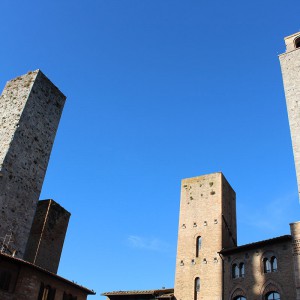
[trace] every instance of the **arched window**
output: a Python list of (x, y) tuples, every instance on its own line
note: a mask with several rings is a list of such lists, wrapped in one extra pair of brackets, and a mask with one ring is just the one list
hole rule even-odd
[(194, 300), (197, 300), (198, 299), (198, 295), (200, 292), (200, 279), (198, 276), (196, 279), (195, 277), (195, 281), (194, 294)]
[(270, 273), (271, 271), (271, 264), (268, 258), (265, 258), (263, 259), (264, 273)]
[(274, 255), (272, 258), (271, 256), (271, 272), (276, 272), (277, 270), (277, 259)]
[(270, 292), (266, 295), (265, 299), (268, 300), (280, 300), (280, 294), (276, 292)]
[(232, 300), (245, 300), (247, 299), (243, 296), (237, 296)]
[(296, 48), (300, 48), (300, 37), (299, 37), (295, 39), (295, 46)]
[(239, 276), (239, 269), (237, 265), (238, 264), (233, 264), (232, 267), (232, 278), (238, 278)]
[(198, 236), (196, 240), (196, 257), (199, 257), (201, 247), (202, 243), (202, 237), (200, 236)]
[(239, 266), (239, 277), (244, 277), (245, 275), (245, 267), (244, 263), (240, 263)]

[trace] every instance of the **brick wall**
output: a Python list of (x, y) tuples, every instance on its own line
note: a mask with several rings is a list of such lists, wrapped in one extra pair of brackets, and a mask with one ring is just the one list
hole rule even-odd
[[(224, 246), (235, 246), (234, 239), (236, 242), (235, 213), (235, 194), (221, 172), (213, 174), (182, 180), (181, 191), (180, 213), (178, 235), (175, 283), (175, 296), (177, 300), (198, 300), (203, 299), (220, 300), (222, 296), (222, 262), (218, 253)], [(197, 258), (196, 251), (196, 244), (199, 235), (202, 239), (201, 249)], [(195, 278), (200, 277), (200, 293), (195, 292)]]

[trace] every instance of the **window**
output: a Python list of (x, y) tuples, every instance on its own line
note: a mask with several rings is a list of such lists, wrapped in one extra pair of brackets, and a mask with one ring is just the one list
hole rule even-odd
[(238, 296), (233, 299), (234, 300), (245, 300), (247, 299), (243, 296)]
[(244, 263), (240, 263), (239, 266), (239, 277), (244, 277), (245, 275), (245, 267)]
[(196, 257), (199, 257), (199, 255), (202, 243), (202, 237), (200, 236), (198, 236), (196, 240)]
[(299, 37), (295, 39), (295, 46), (296, 48), (300, 48), (300, 37)]
[(265, 258), (263, 259), (264, 273), (270, 273), (271, 271), (271, 264), (268, 258)]
[(271, 256), (271, 272), (276, 272), (277, 270), (277, 259), (274, 255), (272, 258)]
[(56, 289), (55, 289), (48, 285), (46, 286), (45, 287), (44, 283), (41, 283), (40, 290), (38, 298), (38, 300), (54, 300), (55, 297)]
[(237, 265), (238, 264), (233, 264), (232, 267), (232, 278), (238, 278), (239, 276), (239, 269)]
[(264, 273), (277, 272), (277, 258), (274, 256), (273, 256), (270, 258), (265, 257), (263, 260), (263, 263)]
[(7, 271), (0, 271), (0, 289), (7, 291), (9, 290), (9, 288), (11, 280), (11, 273)]
[(242, 262), (238, 264), (236, 263), (232, 265), (232, 278), (243, 278), (245, 275), (245, 264)]
[(198, 299), (198, 295), (200, 292), (200, 279), (198, 276), (196, 279), (195, 277), (195, 281), (194, 294), (194, 300), (197, 300)]
[(266, 295), (265, 299), (268, 300), (280, 300), (280, 294), (276, 292), (270, 292)]

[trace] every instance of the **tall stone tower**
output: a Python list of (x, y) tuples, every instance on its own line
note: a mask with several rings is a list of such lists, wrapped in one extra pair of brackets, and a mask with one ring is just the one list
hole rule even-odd
[(285, 53), (279, 56), (281, 67), (283, 79), (286, 100), (289, 122), (291, 134), (293, 149), (295, 164), (298, 186), (298, 190), (299, 198), (300, 200), (300, 32), (299, 32), (285, 38), (286, 49)]
[(12, 80), (7, 83), (0, 98), (0, 238), (4, 238), (12, 234), (9, 245), (10, 249), (17, 250), (16, 255), (21, 258), (23, 257), (41, 190), (58, 125), (66, 98), (46, 77), (41, 71), (38, 70)]
[(175, 281), (175, 294), (176, 300), (221, 300), (223, 288), (223, 267), (222, 260), (218, 252), (224, 248), (234, 247), (237, 245), (235, 193), (221, 172), (213, 174), (192, 178), (182, 180), (179, 224)]

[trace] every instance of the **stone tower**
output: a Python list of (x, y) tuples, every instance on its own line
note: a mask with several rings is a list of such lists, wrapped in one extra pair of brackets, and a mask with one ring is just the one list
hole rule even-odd
[(283, 79), (286, 100), (289, 122), (291, 134), (293, 149), (295, 164), (298, 186), (298, 190), (299, 198), (300, 200), (300, 32), (299, 32), (285, 38), (286, 49), (285, 53), (279, 56), (281, 67)]
[(54, 140), (66, 97), (53, 85), (41, 71), (37, 70), (7, 82), (0, 99), (0, 239), (13, 234), (8, 245), (10, 251), (15, 250), (18, 257), (23, 258), (30, 231), (41, 190)]
[(69, 220), (71, 214), (53, 200), (49, 199), (40, 201), (38, 203), (35, 215), (25, 253), (24, 259), (53, 273), (57, 273), (58, 268)]
[(177, 252), (175, 282), (175, 294), (176, 300), (221, 300), (223, 292), (223, 265), (222, 260), (218, 253), (224, 248), (233, 247), (237, 245), (235, 193), (221, 172), (213, 174), (197, 177), (182, 180)]

